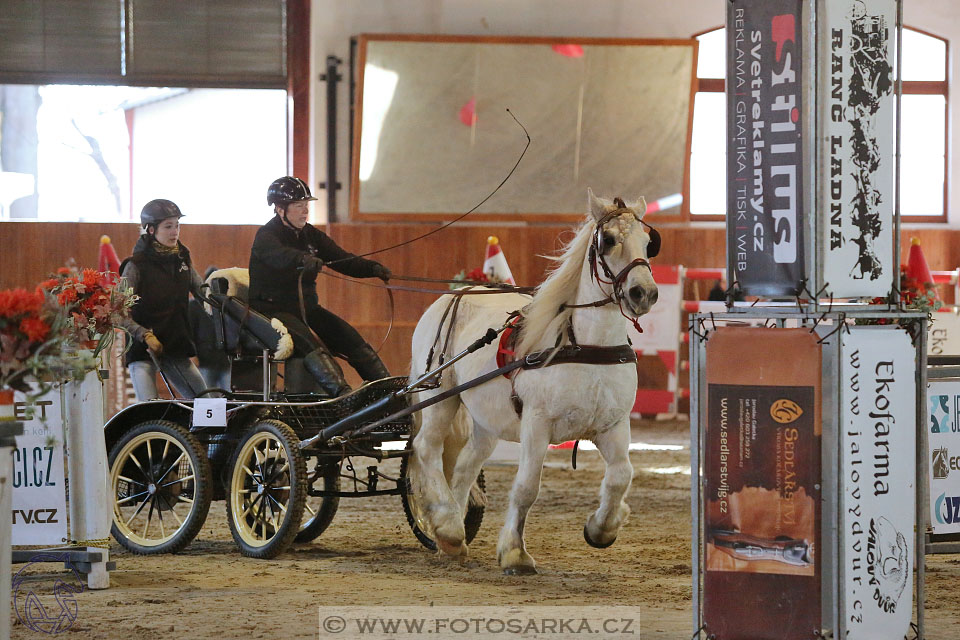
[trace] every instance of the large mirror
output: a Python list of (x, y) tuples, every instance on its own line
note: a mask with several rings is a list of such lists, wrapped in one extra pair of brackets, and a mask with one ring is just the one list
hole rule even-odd
[(512, 219), (544, 222), (583, 216), (588, 185), (597, 193), (631, 199), (642, 194), (649, 202), (683, 193), (689, 153), (690, 105), (693, 91), (696, 44), (693, 40), (568, 40), (425, 36), (368, 35), (359, 37), (352, 169), (351, 216), (361, 219), (436, 219), (464, 213), (485, 197), (507, 175), (527, 142), (522, 130), (511, 117), (508, 108), (529, 132), (533, 142), (513, 176), (475, 215), (475, 219)]

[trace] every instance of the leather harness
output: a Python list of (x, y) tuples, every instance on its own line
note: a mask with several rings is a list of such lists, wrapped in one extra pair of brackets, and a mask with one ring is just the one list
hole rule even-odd
[[(556, 347), (532, 353), (516, 361), (514, 346), (523, 318), (521, 311), (515, 310), (508, 315), (498, 346), (496, 357), (498, 369), (481, 377), (485, 381), (504, 374), (511, 382), (511, 403), (518, 416), (522, 416), (523, 405), (515, 387), (516, 376), (520, 370), (534, 369), (559, 364), (617, 365), (637, 362), (637, 355), (630, 344), (610, 346), (580, 345), (576, 340), (571, 319), (566, 328), (570, 344), (561, 347), (562, 336), (558, 338)], [(613, 286), (613, 292), (605, 298), (590, 303), (561, 305), (560, 312), (565, 308), (600, 307), (614, 302), (619, 306), (622, 315), (632, 322), (638, 331), (643, 332), (636, 320), (627, 316), (622, 307), (624, 294), (623, 286), (627, 276), (632, 269), (639, 266), (651, 267), (646, 258), (636, 258), (615, 275), (605, 260), (600, 243), (605, 224), (614, 218), (628, 212), (635, 215), (619, 198), (614, 201), (618, 208), (604, 215), (597, 223), (590, 249), (591, 272), (597, 283), (604, 282)], [(434, 343), (429, 351), (425, 370), (430, 370), (439, 345), (444, 323), (449, 316), (449, 323), (443, 345), (439, 350), (438, 365), (442, 364), (449, 345), (461, 298), (457, 296), (447, 305), (437, 329)], [(658, 232), (650, 226), (651, 243), (655, 255), (659, 250), (660, 239)], [(601, 270), (609, 280), (605, 280), (599, 275)], [(468, 388), (470, 381), (457, 388)], [(439, 377), (434, 383), (439, 387)]]

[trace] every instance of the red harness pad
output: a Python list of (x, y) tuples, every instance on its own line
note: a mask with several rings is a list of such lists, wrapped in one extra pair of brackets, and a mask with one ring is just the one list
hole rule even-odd
[[(496, 356), (496, 364), (498, 368), (503, 366), (515, 360), (515, 348), (516, 336), (515, 331), (519, 328), (518, 323), (522, 316), (517, 316), (510, 321), (510, 325), (502, 333), (499, 341)], [(504, 377), (509, 379), (517, 372), (515, 371), (502, 374)]]

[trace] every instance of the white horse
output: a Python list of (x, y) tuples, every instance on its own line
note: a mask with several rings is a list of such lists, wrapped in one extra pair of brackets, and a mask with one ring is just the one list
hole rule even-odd
[[(637, 387), (636, 362), (608, 365), (566, 363), (518, 371), (513, 382), (501, 376), (422, 410), (409, 464), (410, 483), (441, 552), (463, 558), (467, 553), (463, 521), (476, 477), (499, 439), (521, 442), (519, 465), (510, 495), (509, 508), (498, 542), (498, 561), (506, 574), (536, 574), (535, 560), (525, 549), (523, 534), (527, 514), (538, 495), (543, 461), (549, 444), (584, 438), (595, 442), (606, 464), (599, 505), (584, 527), (584, 538), (598, 549), (612, 545), (630, 510), (624, 499), (634, 474), (628, 455), (630, 436), (629, 416)], [(570, 343), (570, 326), (577, 344), (609, 347), (627, 344), (627, 322), (648, 312), (658, 296), (648, 260), (659, 248), (659, 234), (640, 220), (647, 209), (643, 198), (628, 207), (622, 200), (600, 200), (588, 189), (590, 214), (557, 260), (557, 265), (531, 298), (517, 294), (463, 296), (454, 321), (446, 355), (460, 352), (489, 329), (502, 327), (510, 312), (523, 308), (523, 323), (516, 349), (518, 357)], [(425, 373), (429, 353), (440, 335), (441, 346), (450, 327), (449, 296), (445, 296), (430, 306), (418, 323), (412, 341), (411, 381)], [(496, 343), (467, 356), (442, 373), (440, 388), (420, 393), (419, 401), (495, 369)], [(510, 396), (515, 392), (523, 406), (519, 417)]]

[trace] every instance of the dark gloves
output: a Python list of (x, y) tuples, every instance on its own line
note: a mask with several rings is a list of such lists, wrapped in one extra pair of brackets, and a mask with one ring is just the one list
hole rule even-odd
[(392, 273), (390, 269), (384, 265), (378, 263), (373, 270), (373, 276), (379, 278), (385, 282), (389, 280), (392, 275)]
[(319, 273), (324, 265), (323, 261), (311, 255), (305, 255), (302, 264), (305, 271)]

